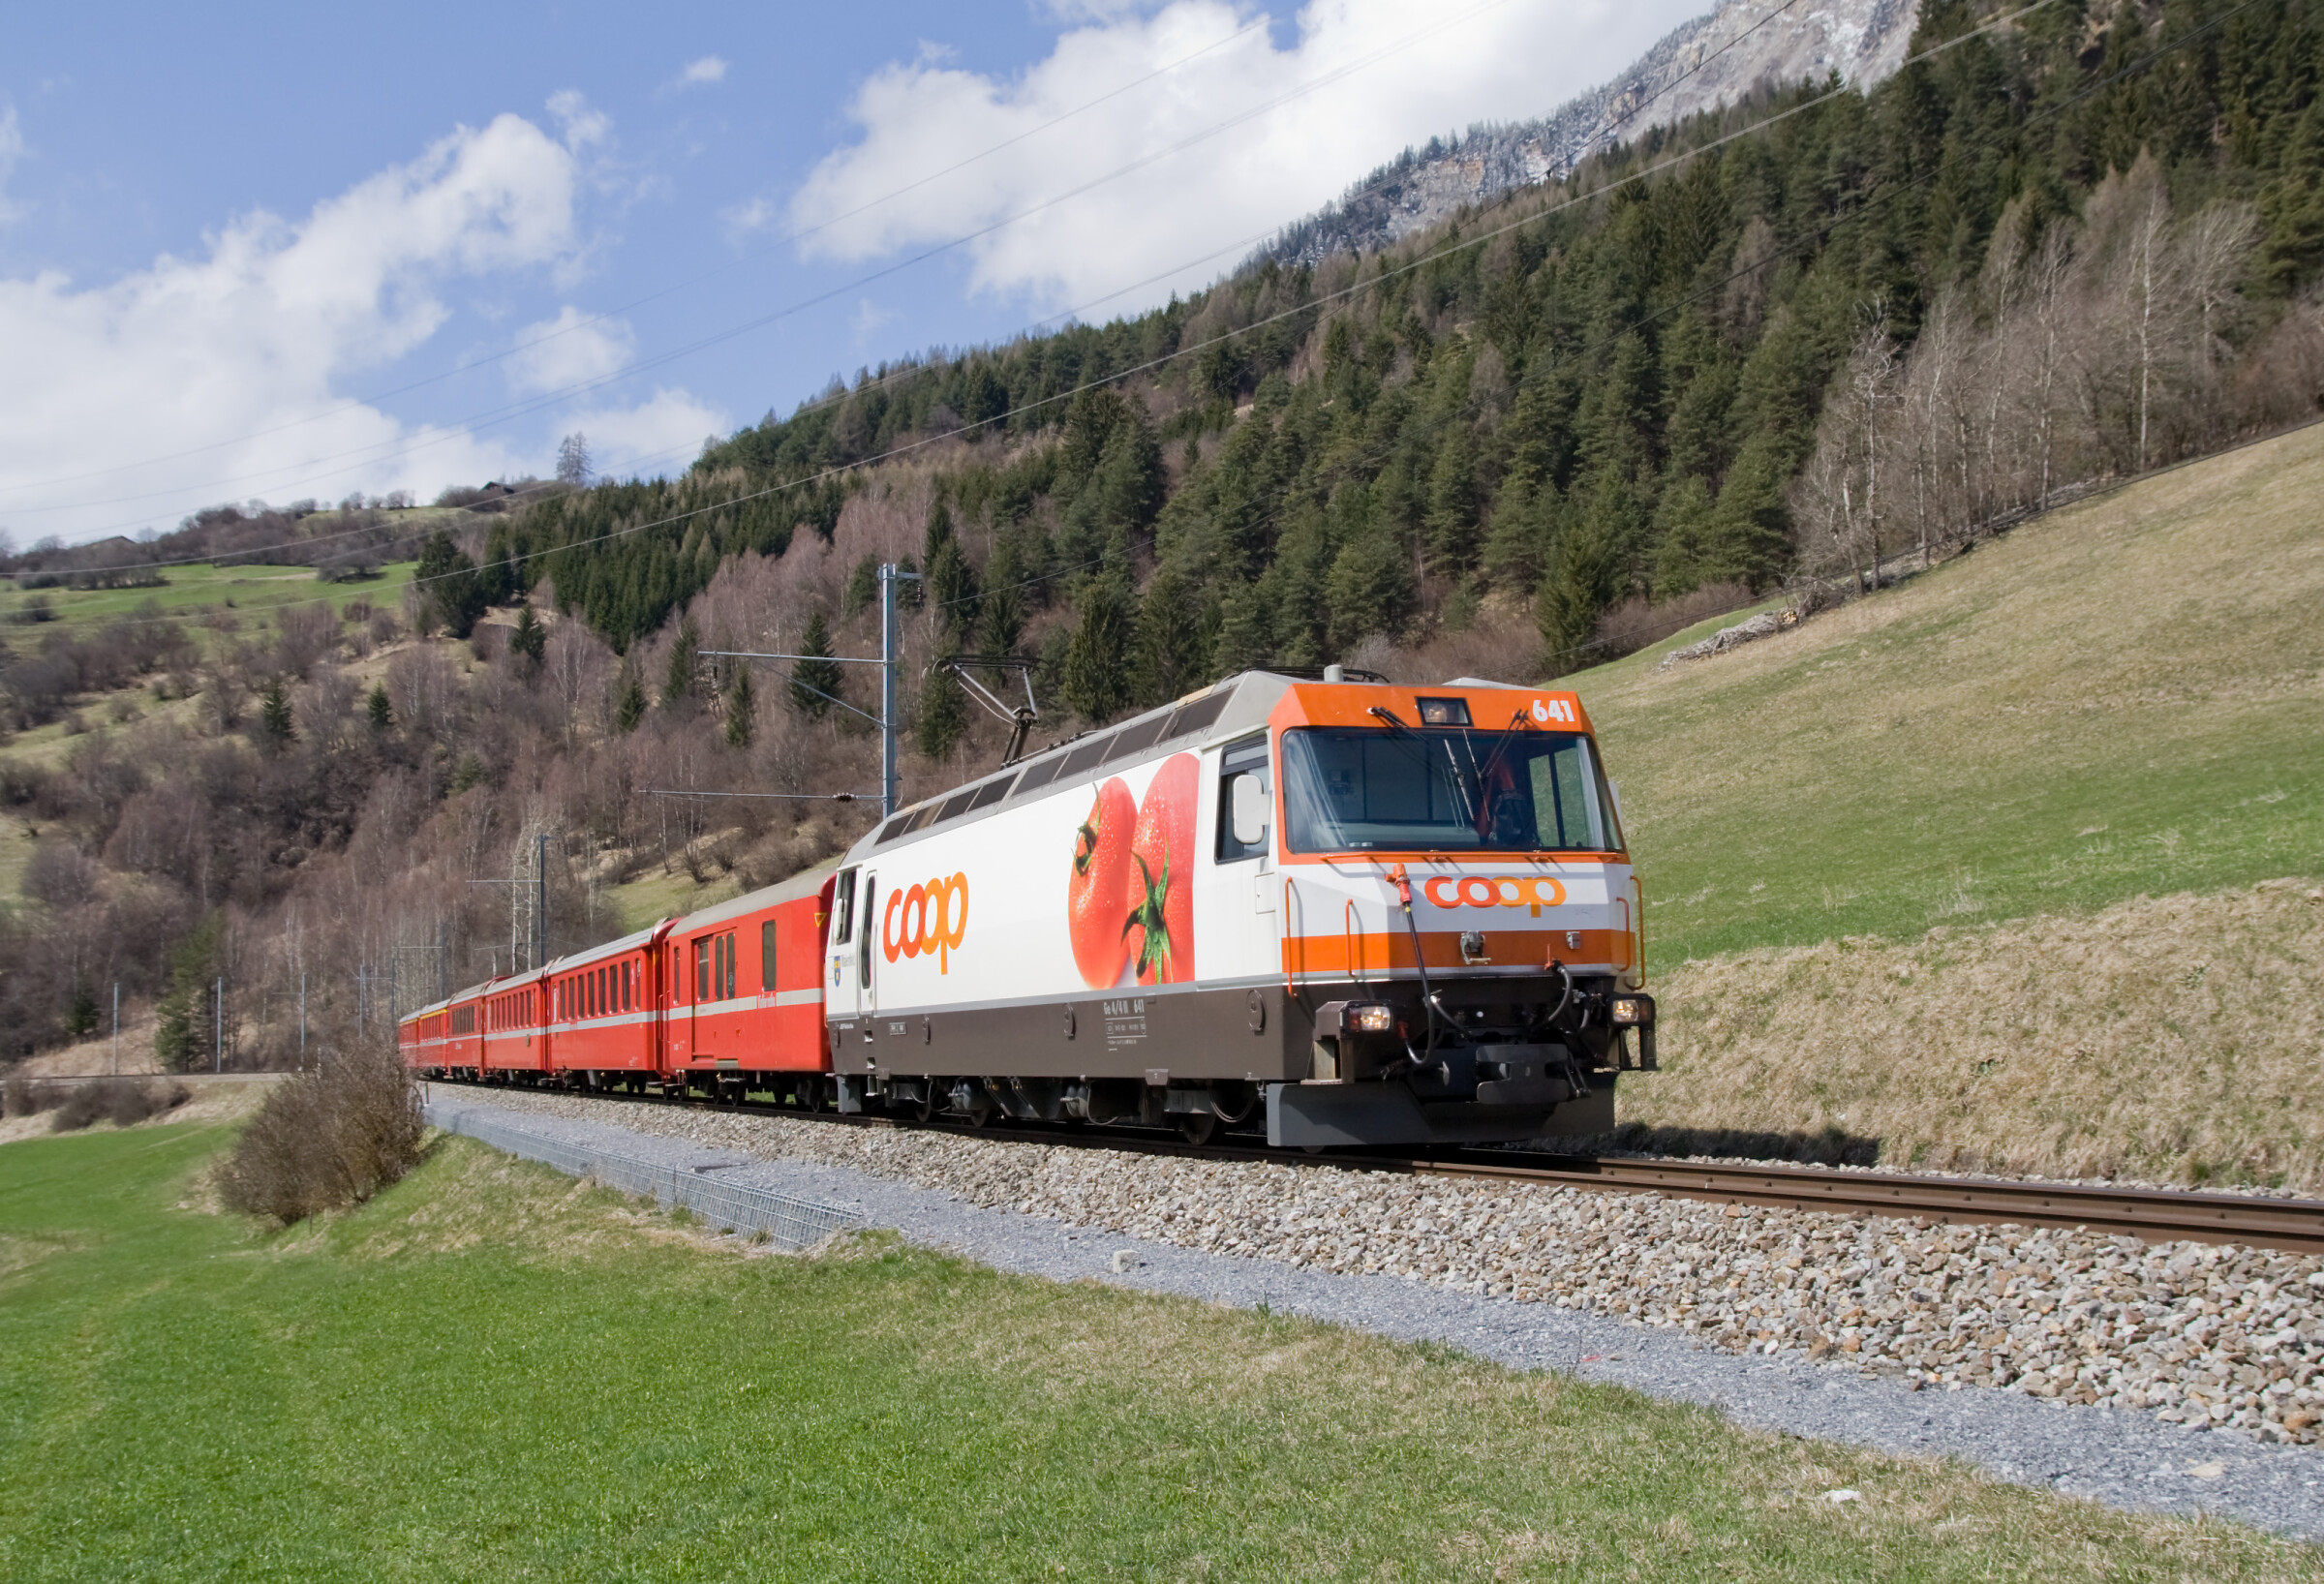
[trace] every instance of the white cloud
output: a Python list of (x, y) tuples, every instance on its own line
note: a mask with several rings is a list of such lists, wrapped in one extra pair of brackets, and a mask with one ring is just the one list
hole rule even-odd
[(557, 427), (561, 434), (578, 431), (587, 437), (594, 470), (601, 476), (613, 477), (672, 472), (690, 464), (707, 437), (728, 435), (736, 426), (725, 412), (682, 390), (658, 388), (644, 402), (623, 408), (581, 408), (560, 416)]
[[(168, 527), (193, 506), (222, 501), (435, 488), (548, 467), (552, 439), (535, 457), (516, 442), (406, 422), (342, 394), (349, 379), (384, 367), (430, 340), (451, 315), (440, 293), (455, 278), (537, 277), (577, 253), (575, 153), (528, 120), (506, 113), (479, 130), (459, 129), (419, 155), (326, 199), (296, 224), (260, 210), (231, 220), (197, 258), (168, 256), (110, 284), (80, 288), (58, 271), (0, 281), (0, 333), (12, 377), (0, 382), (0, 521), (20, 542), (53, 533), (74, 540), (146, 525)], [(512, 339), (521, 342), (563, 327), (569, 331), (510, 360), (518, 388), (542, 391), (569, 374), (600, 374), (628, 350), (626, 324), (585, 325), (570, 308)], [(682, 392), (658, 391), (631, 415), (598, 408), (585, 414), (592, 430), (659, 441), (680, 419), (696, 440), (714, 418)]]
[(877, 330), (900, 317), (898, 311), (879, 307), (868, 297), (859, 298), (856, 308), (850, 317), (850, 326), (856, 346), (862, 348)]
[(8, 198), (6, 188), (23, 155), (25, 146), (15, 108), (11, 106), (0, 109), (0, 224), (7, 224), (19, 217), (21, 210)]
[(696, 86), (716, 84), (722, 81), (728, 71), (728, 62), (715, 55), (707, 55), (688, 63), (683, 69), (678, 79), (679, 86)]
[(566, 305), (555, 320), (531, 325), (516, 333), (513, 344), (518, 350), (505, 362), (510, 387), (522, 394), (539, 394), (601, 379), (625, 366), (634, 354), (635, 338), (627, 322), (617, 320), (595, 320), (572, 305)]
[(756, 197), (744, 203), (734, 205), (721, 212), (720, 219), (730, 241), (739, 241), (749, 234), (771, 228), (779, 218), (778, 204), (763, 197)]
[(563, 89), (552, 94), (546, 103), (546, 107), (558, 124), (566, 146), (576, 152), (585, 147), (607, 140), (612, 123), (607, 115), (590, 106), (585, 95), (578, 89)]
[[(1417, 8), (1401, 0), (1314, 0), (1299, 13), (1297, 42), (1279, 49), (1263, 27), (1197, 55), (1245, 26), (1250, 15), (1223, 0), (1177, 0), (1148, 15), (1095, 0), (1057, 0), (1056, 8), (1092, 20), (1061, 35), (1048, 57), (1007, 79), (953, 68), (933, 51), (874, 72), (848, 107), (862, 137), (819, 163), (791, 203), (793, 224), (819, 228), (802, 246), (810, 255), (855, 260), (964, 235), (1150, 158), (1151, 163), (969, 243), (973, 285), (1055, 306), (1093, 297), (1297, 219), (1405, 146), (1477, 122), (1538, 116), (1617, 72), (1706, 0), (1573, 0)], [(874, 201), (974, 152), (1023, 136), (1024, 141), (887, 202)], [(1161, 279), (1135, 296), (1145, 303), (1215, 277), (1214, 261)], [(1197, 58), (1046, 131), (1041, 124), (1189, 55)], [(1344, 72), (1316, 90), (1262, 109), (1304, 83)], [(1231, 118), (1249, 115), (1232, 129), (1172, 151)]]

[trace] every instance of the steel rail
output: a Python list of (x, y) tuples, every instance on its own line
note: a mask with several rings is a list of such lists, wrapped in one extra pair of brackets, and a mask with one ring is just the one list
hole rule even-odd
[[(981, 1125), (938, 1117), (923, 1123), (897, 1116), (809, 1112), (781, 1104), (586, 1090), (526, 1089), (828, 1123), (1193, 1159), (1331, 1168), (1416, 1176), (1497, 1180), (1569, 1187), (1590, 1192), (1655, 1194), (1706, 1202), (1957, 1224), (2008, 1224), (2077, 1228), (2153, 1242), (2182, 1240), (2257, 1247), (2296, 1253), (2324, 1253), (2324, 1201), (2195, 1191), (1679, 1160), (1670, 1158), (1584, 1156), (1470, 1147), (1424, 1155), (1344, 1152), (1323, 1154), (1246, 1143), (1193, 1143), (1148, 1132), (1084, 1126)], [(492, 1092), (506, 1085), (430, 1080)]]

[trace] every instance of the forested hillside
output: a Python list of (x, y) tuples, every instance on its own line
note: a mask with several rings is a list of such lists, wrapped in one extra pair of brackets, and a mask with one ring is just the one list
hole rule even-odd
[[(870, 651), (872, 568), (903, 560), (928, 577), (905, 645), (916, 667), (948, 649), (1032, 656), (1046, 731), (1065, 732), (1249, 665), (1457, 669), (1521, 680), (1595, 662), (1678, 622), (1796, 581), (1845, 579), (1862, 590), (2071, 492), (2308, 416), (2323, 397), (2324, 22), (2293, 0), (2096, 8), (2057, 0), (2030, 7), (1927, 5), (1908, 66), (1867, 96), (1831, 81), (1770, 88), (1381, 253), (1255, 268), (1139, 318), (875, 369), (710, 447), (684, 477), (544, 495), (428, 545), (403, 624), (290, 642), (290, 627), (211, 644), (194, 700), (74, 739), (27, 734), (0, 789), (35, 849), (0, 972), (0, 1015), (17, 1051), (85, 1022), (100, 973), (168, 1000), (186, 1034), (223, 963), (249, 988), (235, 1006), (276, 1050), (295, 971), (395, 972), (403, 999), (478, 978), (525, 937), (508, 900), (537, 832), (555, 834), (553, 941), (604, 931), (656, 871), (741, 884), (813, 859), (861, 829), (862, 808), (697, 795), (868, 789), (874, 748), (859, 721), (780, 675), (699, 659), (702, 649)], [(997, 754), (955, 683), (911, 687), (909, 794), (936, 791)], [(11, 678), (41, 653), (38, 633), (10, 628)], [(147, 921), (126, 950), (106, 910)], [(835, 666), (816, 685), (869, 705)]]

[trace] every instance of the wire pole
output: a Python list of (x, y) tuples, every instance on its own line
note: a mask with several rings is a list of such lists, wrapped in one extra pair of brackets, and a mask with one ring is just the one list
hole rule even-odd
[(307, 1046), (307, 974), (302, 969), (299, 987), (299, 1069), (303, 1074)]
[(896, 578), (898, 567), (892, 564), (881, 564), (877, 573), (881, 603), (881, 813), (883, 820), (895, 814), (899, 784), (895, 726), (897, 704), (896, 670)]
[(119, 1075), (120, 1001), (118, 981), (112, 983), (111, 998), (112, 1004), (111, 1070), (114, 1077)]
[(214, 1073), (223, 1073), (223, 977), (219, 976), (214, 982)]
[(536, 971), (545, 964), (547, 930), (545, 859), (546, 838), (545, 831), (536, 832), (535, 892), (532, 970)]
[(881, 780), (881, 813), (883, 819), (895, 814), (899, 792), (897, 719), (897, 668), (900, 632), (897, 617), (897, 585), (902, 581), (920, 581), (919, 573), (902, 571), (896, 564), (882, 564), (878, 568), (881, 607), (882, 702), (880, 716), (882, 774)]

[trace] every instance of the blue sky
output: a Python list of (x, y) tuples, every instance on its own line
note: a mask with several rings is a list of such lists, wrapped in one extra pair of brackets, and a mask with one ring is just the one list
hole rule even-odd
[(18, 543), (167, 526), (205, 503), (418, 490), (548, 466), (559, 436), (578, 427), (616, 472), (682, 469), (704, 438), (811, 396), (833, 375), (928, 348), (994, 340), (1078, 308), (1099, 319), (1210, 280), (1252, 244), (1409, 143), (1475, 120), (1538, 114), (1622, 66), (1702, 0), (1615, 7), (1609, 0), (1312, 0), (1311, 5), (1014, 3), (798, 8), (409, 5), (372, 9), (244, 5), (223, 13), (104, 5), (22, 9), (0, 61), (0, 528)]

